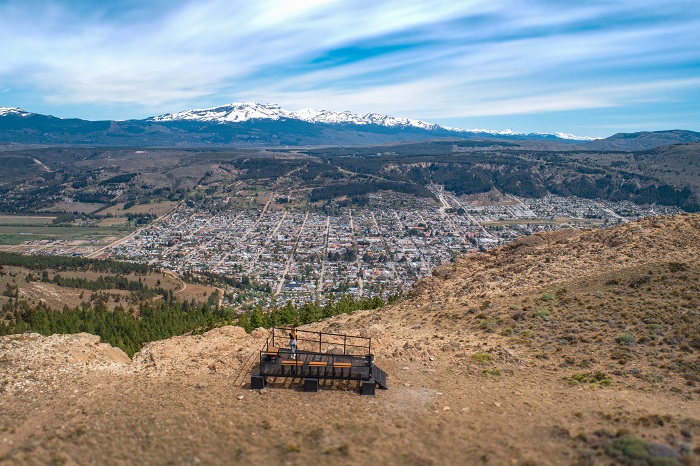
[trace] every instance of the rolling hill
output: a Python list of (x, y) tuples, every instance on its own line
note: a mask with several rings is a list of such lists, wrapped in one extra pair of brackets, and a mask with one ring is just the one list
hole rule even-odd
[(490, 252), (467, 255), (440, 268), (416, 286), (412, 296), (376, 311), (360, 311), (308, 325), (307, 329), (372, 336), (378, 363), (389, 372), (389, 390), (369, 399), (360, 396), (350, 388), (326, 388), (317, 393), (303, 393), (297, 384), (277, 383), (262, 391), (250, 391), (247, 380), (267, 332), (260, 329), (247, 336), (239, 327), (223, 327), (201, 335), (189, 335), (151, 343), (129, 360), (87, 335), (41, 337), (33, 334), (0, 338), (0, 356), (5, 369), (0, 387), (3, 441), (0, 445), (0, 460), (13, 464), (108, 462), (239, 464), (279, 463), (388, 464), (592, 464), (665, 465), (697, 464), (700, 451), (700, 314), (700, 215), (685, 214), (673, 217), (647, 219), (608, 229), (535, 234)]

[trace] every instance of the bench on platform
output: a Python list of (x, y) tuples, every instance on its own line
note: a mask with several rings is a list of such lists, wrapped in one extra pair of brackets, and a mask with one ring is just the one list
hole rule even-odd
[(321, 368), (324, 368), (324, 374), (328, 364), (328, 362), (326, 361), (309, 361), (308, 363), (309, 369), (314, 368), (316, 368), (316, 372), (315, 370), (316, 375), (319, 375)]
[(290, 359), (288, 360), (282, 360), (281, 363), (281, 367), (283, 374), (284, 372), (284, 368), (287, 367), (294, 367), (295, 369), (301, 366), (303, 366), (304, 362), (300, 360)]
[(271, 346), (264, 352), (264, 356), (266, 360), (266, 361), (273, 362), (277, 360), (280, 356), (279, 349), (278, 347)]
[(348, 362), (334, 362), (332, 366), (333, 368), (333, 374), (335, 377), (335, 372), (336, 368), (340, 370), (340, 374), (342, 377), (344, 369), (349, 369), (352, 367), (352, 363)]

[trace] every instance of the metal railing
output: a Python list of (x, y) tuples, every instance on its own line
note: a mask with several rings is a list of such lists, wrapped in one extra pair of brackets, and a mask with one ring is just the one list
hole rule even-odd
[(296, 352), (293, 354), (288, 344), (291, 328), (273, 327), (260, 353), (260, 372), (262, 376), (303, 377), (326, 379), (343, 379), (366, 380), (370, 378), (373, 365), (373, 356), (371, 352), (371, 338), (323, 332), (314, 332), (303, 330), (296, 330), (297, 342)]
[[(297, 351), (303, 352), (326, 353), (338, 354), (338, 352), (342, 347), (342, 355), (348, 355), (365, 356), (371, 354), (371, 337), (365, 337), (323, 332), (315, 332), (297, 329)], [(265, 348), (266, 352), (269, 347), (281, 348), (289, 345), (289, 335), (293, 329), (284, 327), (272, 327)]]

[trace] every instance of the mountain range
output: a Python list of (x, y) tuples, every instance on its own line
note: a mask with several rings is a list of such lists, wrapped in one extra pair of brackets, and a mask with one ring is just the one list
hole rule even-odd
[(308, 109), (288, 111), (275, 104), (244, 102), (206, 109), (185, 111), (150, 117), (145, 119), (92, 121), (79, 119), (65, 119), (29, 112), (19, 108), (0, 107), (0, 144), (40, 144), (118, 146), (292, 146), (329, 145), (364, 145), (434, 139), (487, 139), (511, 141), (537, 141), (541, 143), (558, 143), (553, 147), (560, 148), (564, 145), (571, 149), (610, 150), (642, 150), (683, 142), (700, 142), (700, 133), (681, 130), (617, 134), (605, 139), (597, 139), (563, 133), (521, 133), (511, 130), (461, 129), (441, 126), (419, 120), (372, 113), (361, 115), (346, 111), (342, 112)]

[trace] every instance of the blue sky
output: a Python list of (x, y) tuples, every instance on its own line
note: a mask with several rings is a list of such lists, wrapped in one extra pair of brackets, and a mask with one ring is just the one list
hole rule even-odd
[(311, 108), (360, 113), (375, 112), (419, 119), (460, 128), (512, 129), (524, 132), (567, 132), (580, 135), (605, 136), (618, 132), (679, 128), (700, 131), (700, 1), (584, 1), (525, 0), (337, 1), (127, 0), (77, 1), (0, 0), (0, 106), (17, 106), (33, 112), (90, 119), (126, 119), (243, 101), (272, 102), (290, 110)]

